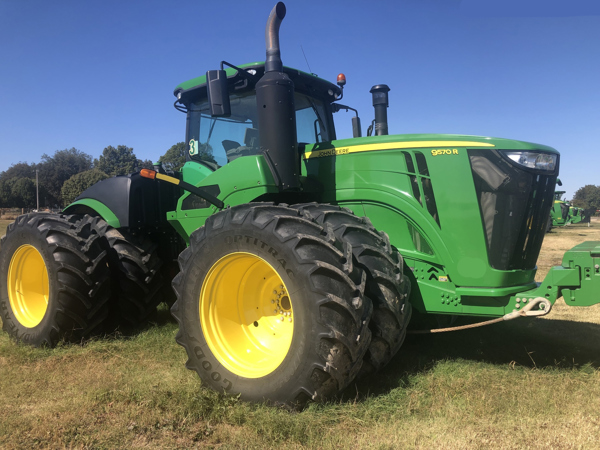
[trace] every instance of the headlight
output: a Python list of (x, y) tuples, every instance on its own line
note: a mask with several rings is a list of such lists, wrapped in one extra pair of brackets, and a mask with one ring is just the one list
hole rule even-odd
[(537, 170), (552, 172), (555, 170), (557, 161), (557, 155), (555, 154), (530, 151), (511, 151), (509, 152), (503, 152), (510, 160), (524, 167)]

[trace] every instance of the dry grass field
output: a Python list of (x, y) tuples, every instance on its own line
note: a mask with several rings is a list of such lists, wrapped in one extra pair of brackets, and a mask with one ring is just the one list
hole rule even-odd
[[(310, 406), (300, 414), (246, 403), (204, 389), (196, 376), (184, 368), (184, 352), (174, 341), (176, 326), (165, 309), (161, 310), (153, 325), (130, 335), (116, 335), (78, 345), (67, 345), (54, 349), (34, 349), (13, 343), (5, 333), (0, 333), (0, 449), (77, 448), (103, 449), (124, 448), (370, 448), (513, 449), (532, 448), (557, 449), (595, 449), (600, 447), (600, 305), (584, 309), (569, 308), (560, 299), (548, 318), (523, 319), (455, 333), (409, 337), (399, 355), (376, 377), (351, 385), (336, 402)], [(552, 230), (545, 239), (539, 265), (539, 281), (552, 265), (560, 264), (563, 252), (583, 240), (600, 240), (600, 222), (594, 220), (591, 227), (577, 225)]]

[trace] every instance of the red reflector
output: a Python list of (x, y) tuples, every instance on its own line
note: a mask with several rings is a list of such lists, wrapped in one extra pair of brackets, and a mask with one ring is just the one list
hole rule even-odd
[(346, 78), (344, 74), (342, 73), (340, 73), (337, 77), (337, 84), (341, 86), (344, 86), (346, 83)]
[(151, 179), (155, 179), (156, 177), (156, 171), (148, 169), (143, 169), (140, 171), (140, 175), (143, 177)]

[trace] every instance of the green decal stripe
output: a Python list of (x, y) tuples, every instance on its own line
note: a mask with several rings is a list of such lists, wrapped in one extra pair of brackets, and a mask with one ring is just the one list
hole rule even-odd
[(495, 147), (495, 144), (472, 141), (411, 141), (409, 142), (398, 142), (375, 144), (370, 144), (315, 150), (304, 154), (304, 159), (308, 159), (322, 157), (343, 155), (353, 153), (372, 151), (396, 149), (430, 148), (466, 147)]

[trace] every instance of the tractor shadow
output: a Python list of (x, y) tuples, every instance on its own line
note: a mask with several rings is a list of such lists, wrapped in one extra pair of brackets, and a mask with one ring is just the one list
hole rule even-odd
[[(568, 370), (588, 365), (596, 369), (600, 368), (600, 324), (574, 321), (526, 318), (468, 330), (425, 335), (409, 334), (399, 352), (385, 368), (376, 375), (359, 381), (347, 389), (345, 397), (368, 396), (385, 394), (407, 382), (412, 375), (423, 374), (429, 371), (438, 363), (443, 361), (464, 360), (489, 363), (499, 366), (519, 366), (527, 368), (555, 368)], [(452, 326), (463, 325), (469, 323), (466, 317)]]
[(120, 340), (134, 337), (157, 327), (163, 327), (169, 325), (176, 324), (176, 319), (170, 314), (170, 307), (165, 303), (161, 303), (157, 308), (142, 324), (135, 326), (124, 323), (115, 316), (109, 316), (106, 320), (95, 332), (91, 337), (92, 339), (109, 340)]

